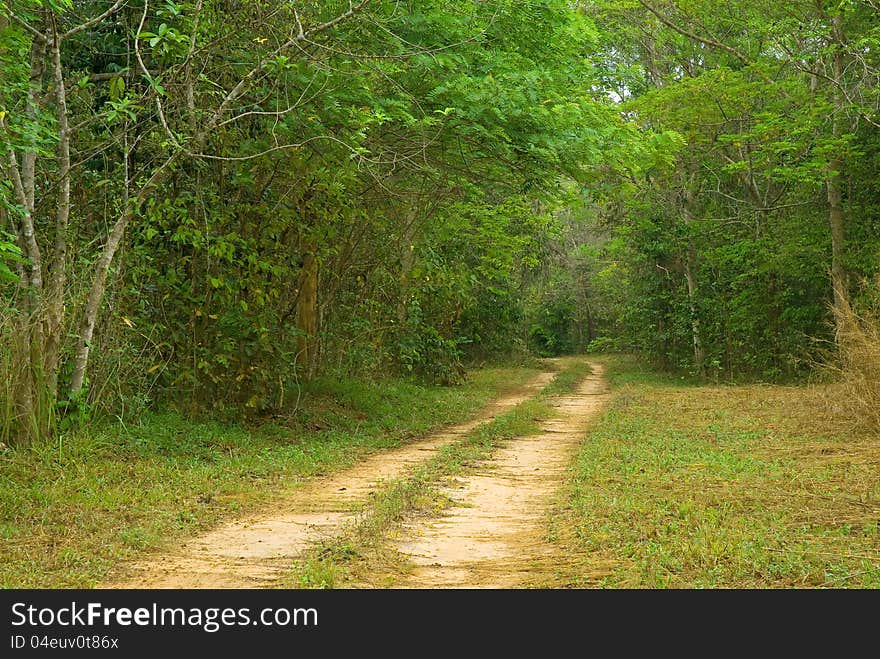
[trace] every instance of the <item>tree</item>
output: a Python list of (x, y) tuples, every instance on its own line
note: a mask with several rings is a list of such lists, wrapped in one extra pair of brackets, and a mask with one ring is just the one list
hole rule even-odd
[[(554, 207), (560, 177), (585, 178), (621, 121), (597, 90), (588, 55), (595, 31), (583, 17), (559, 0), (531, 3), (440, 0), (429, 2), (230, 3), (226, 0), (45, 2), (14, 0), (3, 5), (3, 52), (12, 72), (2, 83), (4, 214), (26, 261), (16, 266), (21, 281), (14, 294), (30, 356), (16, 405), (18, 420), (41, 419), (23, 434), (45, 436), (57, 407), (69, 414), (95, 400), (93, 360), (105, 358), (113, 325), (147, 336), (158, 363), (142, 365), (143, 374), (167, 373), (167, 388), (189, 387), (193, 403), (223, 396), (251, 410), (282, 404), (287, 383), (319, 372), (333, 343), (340, 352), (361, 319), (349, 311), (368, 309), (370, 342), (390, 357), (414, 335), (439, 343), (454, 362), (464, 323), (477, 324), (478, 291), (492, 288), (461, 277), (443, 306), (418, 315), (410, 303), (425, 295), (420, 259), (443, 252), (444, 262), (478, 270), (489, 258), (510, 264), (525, 240), (543, 241), (544, 225), (526, 221), (522, 209)], [(475, 239), (485, 250), (436, 245), (456, 222), (456, 211), (472, 218)], [(512, 267), (498, 271), (513, 288)], [(485, 242), (485, 235), (498, 236), (502, 250)]]
[[(828, 268), (827, 296), (844, 294), (848, 278), (845, 270), (873, 249), (872, 242), (845, 246), (843, 231), (846, 203), (845, 171), (857, 166), (861, 156), (854, 140), (859, 125), (869, 127), (876, 117), (875, 73), (869, 41), (876, 38), (876, 17), (863, 2), (845, 3), (838, 8), (801, 2), (773, 9), (747, 0), (720, 6), (714, 3), (602, 2), (588, 5), (608, 28), (609, 83), (617, 89), (633, 119), (655, 131), (670, 129), (683, 137), (687, 147), (676, 151), (674, 169), (651, 173), (643, 184), (628, 180), (618, 187), (606, 215), (629, 244), (611, 243), (631, 270), (632, 282), (645, 282), (643, 293), (622, 303), (632, 336), (672, 362), (698, 371), (750, 371), (774, 378), (789, 370), (793, 358), (810, 350), (804, 335), (824, 336), (821, 292), (815, 288), (817, 269)], [(657, 316), (648, 322), (631, 305), (657, 309)], [(852, 217), (845, 223), (860, 234), (866, 218)], [(691, 354), (686, 360), (680, 352), (687, 326)], [(824, 236), (817, 232), (822, 211), (826, 216)], [(651, 328), (661, 345), (645, 338)], [(834, 79), (835, 66), (846, 73)]]

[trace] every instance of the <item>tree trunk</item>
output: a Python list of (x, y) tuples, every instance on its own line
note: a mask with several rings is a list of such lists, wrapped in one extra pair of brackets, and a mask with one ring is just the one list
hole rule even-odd
[(60, 49), (61, 45), (53, 18), (53, 38), (51, 53), (57, 110), (59, 140), (57, 160), (59, 169), (59, 178), (56, 205), (55, 234), (45, 306), (43, 361), (43, 372), (46, 379), (47, 393), (52, 400), (57, 399), (58, 385), (58, 372), (62, 335), (67, 277), (67, 235), (71, 205), (70, 196), (71, 185), (70, 176), (71, 165), (70, 140), (66, 94)]
[(165, 179), (172, 164), (178, 159), (180, 152), (176, 152), (171, 155), (156, 170), (129, 205), (123, 209), (108, 237), (96, 267), (80, 325), (78, 342), (74, 358), (73, 370), (69, 387), (70, 399), (78, 396), (83, 387), (94, 331), (101, 302), (105, 293), (107, 276), (116, 253), (120, 246), (127, 227), (134, 215), (157, 185)]
[[(187, 144), (187, 149), (176, 148), (152, 174), (136, 196), (121, 209), (104, 245), (92, 275), (91, 283), (80, 321), (78, 341), (73, 358), (73, 369), (68, 389), (69, 398), (77, 397), (83, 389), (97, 317), (105, 294), (108, 274), (130, 223), (155, 187), (167, 178), (170, 167), (181, 158), (199, 158), (208, 139), (232, 111), (238, 101), (262, 75), (267, 64), (279, 54), (293, 49), (316, 34), (330, 29), (357, 14), (369, 4), (370, 0), (362, 0), (334, 18), (309, 29), (293, 33), (287, 41), (268, 50), (258, 64), (244, 74), (219, 103)], [(35, 175), (36, 149), (32, 148), (22, 155), (20, 167), (17, 154), (9, 153), (10, 171), (15, 194), (24, 209), (21, 220), (15, 227), (19, 244), (31, 263), (26, 272), (27, 312), (35, 322), (28, 322), (27, 326), (34, 335), (29, 344), (38, 348), (39, 358), (37, 363), (41, 369), (44, 362), (43, 320), (51, 327), (60, 328), (64, 316), (63, 295), (59, 296), (61, 307), (50, 305), (48, 314), (42, 299), (43, 283), (42, 262), (36, 237), (34, 219)], [(63, 294), (68, 274), (61, 272), (66, 264), (66, 228), (69, 215), (70, 138), (68, 126), (59, 124), (60, 138), (58, 163), (60, 176), (56, 220), (56, 251), (53, 255), (52, 272), (59, 276), (49, 284)], [(93, 23), (83, 23), (60, 37), (55, 29), (50, 37), (35, 33), (31, 55), (31, 79), (26, 110), (31, 120), (36, 117), (37, 97), (41, 94), (46, 52), (51, 47), (56, 80), (61, 69), (58, 42), (67, 36), (81, 31)], [(59, 104), (59, 113), (66, 114), (63, 84), (55, 89)], [(99, 22), (126, 5), (119, 1), (94, 20)], [(195, 100), (184, 83), (184, 90), (187, 94), (187, 106), (191, 116)], [(49, 17), (54, 20), (53, 9), (39, 11), (45, 26)], [(186, 68), (184, 79), (192, 74), (195, 68)], [(312, 312), (312, 324), (317, 325), (316, 312)], [(57, 364), (57, 357), (50, 357), (47, 362)], [(196, 42), (190, 41), (191, 56)], [(315, 359), (309, 350), (307, 357)], [(202, 7), (199, 1), (196, 13)]]
[(296, 315), (297, 339), (297, 353), (295, 363), (306, 379), (310, 379), (314, 376), (316, 367), (315, 358), (315, 341), (318, 325), (318, 310), (317, 297), (318, 275), (318, 263), (313, 253), (307, 252), (303, 257), (303, 263), (300, 276)]
[(827, 195), (829, 207), (829, 219), (832, 251), (831, 272), (834, 300), (834, 308), (837, 313), (845, 308), (848, 298), (848, 288), (846, 271), (843, 261), (845, 250), (845, 215), (843, 205), (840, 179), (843, 165), (840, 160), (833, 160), (828, 164)]
[[(15, 420), (10, 438), (19, 443), (37, 439), (47, 432), (51, 423), (52, 400), (47, 408), (47, 397), (42, 395), (44, 334), (42, 324), (44, 283), (42, 254), (37, 240), (35, 210), (35, 180), (37, 149), (35, 138), (31, 138), (19, 157), (13, 149), (8, 152), (8, 172), (14, 195), (22, 210), (18, 220), (10, 213), (10, 224), (18, 244), (29, 263), (18, 270), (21, 277), (18, 306), (21, 313), (16, 320), (17, 331), (12, 352), (13, 403)], [(30, 70), (25, 114), (29, 122), (36, 122), (45, 69), (46, 38), (33, 38), (30, 56)]]
[(688, 248), (684, 271), (687, 284), (693, 347), (694, 360), (697, 371), (700, 376), (705, 375), (705, 362), (704, 350), (701, 335), (701, 328), (696, 306), (697, 284), (693, 271), (693, 267), (695, 259), (695, 250), (691, 244)]
[[(839, 158), (832, 158), (827, 167), (827, 197), (829, 209), (829, 220), (832, 248), (831, 275), (834, 299), (834, 307), (836, 318), (845, 307), (848, 299), (848, 282), (843, 259), (845, 251), (845, 216), (842, 199), (841, 180), (844, 164)], [(835, 115), (832, 126), (832, 134), (834, 138), (840, 138), (840, 114), (844, 112), (844, 101), (841, 89), (844, 72), (844, 38), (841, 15), (837, 13), (832, 20), (832, 33), (835, 43), (835, 50), (832, 62), (832, 68), (835, 88), (834, 95)]]
[[(703, 343), (701, 333), (701, 326), (696, 305), (698, 285), (693, 271), (696, 266), (696, 250), (692, 241), (689, 237), (686, 252), (684, 266), (684, 273), (687, 284), (689, 309), (692, 338), (694, 361), (697, 372), (701, 377), (705, 375), (705, 359)], [(692, 224), (697, 200), (694, 186), (697, 174), (693, 171), (685, 181), (685, 202), (682, 209), (685, 222), (689, 228)]]
[(79, 339), (74, 359), (74, 365), (69, 388), (69, 393), (71, 398), (78, 396), (84, 386), (86, 370), (99, 309), (106, 287), (106, 279), (114, 257), (120, 245), (134, 210), (126, 210), (119, 218), (113, 228), (98, 262), (92, 284), (83, 313), (79, 331)]

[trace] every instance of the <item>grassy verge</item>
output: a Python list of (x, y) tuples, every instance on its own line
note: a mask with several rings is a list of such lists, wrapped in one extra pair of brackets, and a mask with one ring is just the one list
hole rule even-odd
[(306, 391), (295, 414), (256, 429), (214, 423), (194, 423), (174, 415), (150, 415), (137, 426), (112, 425), (98, 430), (60, 436), (55, 443), (0, 453), (0, 585), (5, 588), (88, 588), (99, 583), (116, 563), (160, 546), (164, 541), (191, 534), (227, 516), (265, 506), (282, 488), (291, 487), (311, 476), (328, 473), (349, 466), (368, 453), (396, 445), (439, 426), (464, 420), (494, 397), (515, 388), (537, 372), (529, 368), (492, 368), (473, 372), (467, 384), (459, 387), (426, 387), (398, 379), (371, 383), (317, 381)]
[(369, 581), (372, 585), (384, 581), (384, 587), (393, 586), (397, 578), (409, 570), (406, 559), (387, 545), (386, 540), (405, 520), (420, 516), (436, 516), (451, 503), (441, 491), (442, 486), (451, 478), (474, 472), (507, 440), (540, 432), (540, 421), (553, 414), (547, 398), (570, 392), (591, 370), (583, 360), (563, 360), (561, 372), (535, 397), (475, 428), (456, 443), (443, 447), (437, 455), (418, 467), (411, 475), (389, 482), (365, 503), (354, 521), (340, 535), (313, 548), (277, 586), (284, 588), (345, 588)]
[(613, 391), (613, 403), (585, 440), (575, 465), (564, 508), (553, 520), (554, 534), (566, 552), (581, 557), (577, 568), (559, 576), (566, 585), (579, 587), (666, 588), (880, 588), (880, 436), (848, 429), (827, 412), (822, 387), (742, 386), (694, 386), (646, 373), (624, 359), (607, 360)]

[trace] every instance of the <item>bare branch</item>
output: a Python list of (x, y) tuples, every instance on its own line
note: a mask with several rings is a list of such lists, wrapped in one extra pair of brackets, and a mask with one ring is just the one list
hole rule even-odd
[[(855, 109), (859, 116), (875, 128), (880, 128), (880, 124), (859, 106), (841, 81), (803, 62), (792, 52), (791, 48), (778, 39), (774, 39), (774, 43), (785, 52), (793, 66), (800, 71), (807, 74), (831, 83), (834, 88), (843, 95), (843, 97), (850, 106)], [(842, 46), (845, 44), (839, 43), (838, 45)]]
[(75, 27), (60, 36), (60, 40), (63, 40), (82, 31), (86, 30), (102, 21), (117, 12), (126, 4), (125, 0), (117, 0), (114, 4), (104, 12), (90, 20)]
[[(161, 123), (166, 133), (176, 147), (182, 148), (169, 126), (167, 122), (159, 93), (156, 93), (154, 98)], [(143, 60), (138, 43), (138, 38), (134, 38), (134, 47), (136, 58), (141, 69), (149, 81), (152, 78)], [(149, 10), (149, 1), (144, 3), (144, 10), (138, 27), (137, 34), (140, 34), (143, 30), (147, 14)]]
[(357, 151), (345, 142), (335, 137), (327, 135), (322, 135), (309, 138), (300, 142), (273, 146), (258, 153), (246, 156), (221, 156), (210, 154), (190, 152), (188, 155), (198, 158), (221, 161), (236, 162), (253, 160), (277, 151), (300, 148), (316, 141), (326, 140), (338, 143), (353, 153), (357, 153)]
[(11, 20), (31, 34), (32, 37), (45, 44), (48, 40), (47, 36), (45, 35), (25, 21), (15, 15), (10, 13), (9, 16)]
[(848, 104), (857, 111), (858, 115), (868, 123), (876, 128), (880, 128), (880, 124), (875, 120), (857, 104), (840, 80), (812, 67), (808, 66), (800, 61), (792, 52), (790, 48), (780, 41), (776, 40), (776, 45), (780, 47), (788, 56), (793, 66), (804, 73), (829, 82), (837, 91), (841, 93)]
[[(88, 76), (88, 82), (101, 82), (111, 80), (118, 77), (122, 77), (130, 79), (134, 78), (134, 72), (129, 70), (120, 71), (105, 73), (90, 73)], [(147, 71), (148, 75), (153, 76), (157, 75), (157, 72), (153, 71)]]
[(35, 233), (33, 217), (28, 206), (27, 197), (14, 151), (10, 150), (8, 157), (8, 165), (12, 180), (15, 193), (24, 211), (21, 222), (19, 238), (25, 254), (31, 261), (31, 267), (29, 273), (29, 283), (37, 291), (42, 290), (42, 260)]
[(667, 18), (656, 8), (644, 0), (637, 0), (641, 5), (655, 16), (662, 23), (676, 32), (694, 41), (723, 50), (733, 55), (743, 63), (748, 65), (753, 61), (737, 49), (713, 39), (699, 35), (677, 25), (672, 21)]
[(305, 95), (310, 89), (315, 78), (311, 79), (296, 102), (286, 109), (278, 111), (248, 111), (235, 116), (218, 123), (218, 128), (240, 120), (249, 116), (272, 116), (279, 118), (302, 106), (307, 104), (319, 96), (326, 88), (330, 80), (325, 80), (323, 85), (311, 96), (308, 99), (304, 99)]
[(297, 35), (300, 40), (305, 39), (305, 35), (302, 23), (299, 17), (298, 12), (295, 7), (293, 9), (294, 15), (297, 25), (298, 31), (298, 35)]
[[(45, 59), (48, 41), (34, 40), (31, 49), (31, 63), (25, 112), (28, 121), (35, 122), (37, 118), (37, 112), (40, 101), (46, 64)], [(37, 154), (36, 136), (32, 135), (28, 139), (28, 146), (23, 150), (21, 171), (27, 202), (27, 210), (33, 217), (35, 202), (35, 177)]]
[(210, 132), (217, 128), (218, 124), (227, 113), (234, 102), (244, 93), (250, 82), (256, 78), (260, 72), (280, 54), (289, 49), (299, 42), (304, 41), (317, 34), (328, 30), (363, 10), (372, 0), (362, 0), (359, 4), (355, 5), (351, 3), (348, 10), (332, 19), (307, 30), (301, 30), (295, 35), (280, 45), (262, 59), (258, 64), (242, 77), (239, 81), (227, 94), (211, 118), (197, 136), (195, 141), (199, 149)]

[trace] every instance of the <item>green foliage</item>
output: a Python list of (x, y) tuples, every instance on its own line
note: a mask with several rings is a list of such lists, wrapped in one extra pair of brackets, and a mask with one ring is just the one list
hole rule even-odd
[[(844, 257), (855, 282), (877, 268), (876, 133), (864, 118), (874, 113), (877, 21), (859, 2), (839, 7), (847, 38), (844, 94), (798, 68), (830, 64), (837, 53), (825, 8), (798, 1), (791, 15), (773, 9), (774, 24), (751, 0), (738, 0), (718, 11), (705, 1), (670, 6), (670, 19), (723, 36), (727, 49), (698, 43), (656, 21), (641, 4), (608, 0), (577, 7), (563, 0), (479, 3), (464, 0), (368, 3), (347, 17), (348, 0), (292, 4), (204, 2), (125, 3), (101, 21), (104, 4), (17, 0), (3, 5), (36, 30), (70, 32), (60, 47), (71, 155), (69, 224), (57, 234), (64, 204), (58, 95), (51, 61), (21, 24), (4, 20), (0, 42), (0, 148), (4, 170), (0, 203), (15, 238), (0, 238), (0, 278), (9, 281), (23, 246), (21, 196), (6, 175), (7, 163), (33, 163), (34, 231), (47, 281), (57, 255), (65, 266), (63, 318), (57, 329), (59, 401), (72, 368), (87, 292), (107, 274), (87, 375), (90, 391), (67, 409), (128, 415), (157, 404), (237, 416), (275, 415), (293, 403), (299, 384), (321, 374), (404, 373), (432, 381), (458, 383), (465, 364), (532, 351), (542, 354), (579, 353), (599, 339), (649, 355), (665, 365), (726, 378), (748, 375), (772, 378), (793, 374), (812, 337), (825, 337), (829, 240), (822, 230), (829, 162), (842, 159), (852, 244)], [(4, 291), (11, 305), (43, 315), (50, 296), (34, 290), (31, 307), (10, 281)], [(100, 253), (115, 225), (127, 229), (105, 274)], [(315, 304), (300, 290), (306, 276), (317, 275)], [(798, 42), (789, 30), (796, 25), (810, 37)], [(303, 272), (313, 257), (318, 272)]]
[(15, 282), (19, 280), (18, 276), (9, 268), (9, 263), (25, 263), (26, 261), (22, 255), (22, 251), (14, 241), (15, 237), (4, 231), (0, 230), (0, 279)]
[[(594, 194), (600, 210), (599, 226), (605, 231), (593, 282), (600, 299), (602, 332), (617, 347), (647, 355), (662, 366), (720, 379), (751, 377), (778, 381), (804, 372), (817, 357), (820, 344), (832, 339), (830, 314), (832, 246), (828, 225), (831, 162), (841, 162), (847, 184), (843, 202), (847, 237), (835, 249), (854, 282), (877, 271), (876, 209), (855, 203), (873, 178), (862, 173), (875, 131), (851, 132), (858, 115), (869, 117), (877, 110), (864, 105), (867, 91), (878, 80), (876, 66), (851, 49), (859, 34), (874, 34), (878, 24), (853, 2), (834, 10), (804, 2), (770, 16), (759, 4), (745, 0), (723, 7), (701, 2), (670, 7), (669, 22), (699, 36), (726, 34), (721, 46), (685, 36), (637, 6), (615, 1), (596, 3), (590, 11), (608, 27), (603, 45), (625, 109), (648, 138), (639, 150), (642, 165), (633, 171), (616, 170)], [(838, 80), (807, 76), (809, 66), (828, 71), (842, 48), (845, 61), (859, 61), (858, 70)], [(847, 26), (842, 34), (829, 29), (837, 10)], [(650, 52), (640, 51), (634, 44), (640, 32)], [(782, 50), (760, 46), (769, 42), (782, 44)], [(805, 69), (798, 64), (801, 56), (811, 63)]]
[(575, 301), (569, 298), (557, 299), (541, 304), (540, 313), (529, 329), (529, 344), (539, 356), (558, 356), (564, 354), (570, 354), (576, 351), (576, 347), (569, 334), (570, 330), (573, 325), (576, 312)]
[[(523, 349), (524, 293), (557, 227), (549, 211), (560, 206), (559, 175), (581, 175), (614, 122), (582, 91), (592, 69), (580, 55), (593, 37), (583, 17), (553, 2), (538, 7), (507, 3), (492, 10), (469, 3), (421, 3), (386, 16), (384, 6), (376, 7), (373, 21), (342, 24), (335, 36), (349, 53), (396, 52), (400, 59), (377, 59), (375, 76), (362, 75), (357, 58), (326, 54), (327, 60), (312, 63), (284, 54), (267, 58), (252, 100), (281, 88), (286, 97), (304, 99), (299, 110), (264, 119), (259, 114), (217, 132), (210, 148), (233, 158), (251, 158), (278, 143), (310, 144), (250, 160), (182, 168), (176, 177), (173, 195), (148, 200), (128, 258), (122, 308), (139, 328), (165, 328), (156, 359), (158, 396), (195, 410), (207, 406), (259, 414), (282, 408), (304, 374), (292, 367), (301, 333), (295, 328), (301, 256), (307, 251), (317, 255), (320, 273), (319, 372), (370, 372), (395, 370), (449, 385), (463, 380), (463, 362)], [(156, 51), (194, 28), (185, 13), (160, 19), (138, 36), (159, 61), (180, 59), (172, 50)], [(263, 39), (250, 33), (229, 37), (226, 48), (253, 62), (250, 50)], [(383, 159), (413, 161), (413, 153), (424, 163), (411, 172), (386, 171)], [(529, 19), (539, 32), (514, 38), (509, 26)], [(274, 109), (283, 111), (287, 102), (275, 95)], [(419, 52), (445, 44), (439, 54)]]
[(423, 322), (419, 307), (414, 303), (409, 303), (407, 323), (398, 333), (393, 343), (394, 359), (404, 370), (432, 382), (448, 385), (459, 384), (464, 376), (459, 346), (454, 339), (448, 339), (441, 336), (437, 329)]

